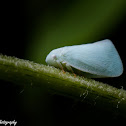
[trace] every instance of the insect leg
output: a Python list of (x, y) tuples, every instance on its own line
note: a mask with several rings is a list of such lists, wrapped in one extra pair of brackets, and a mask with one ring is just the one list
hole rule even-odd
[(71, 66), (67, 63), (65, 64), (67, 65), (65, 65), (67, 69), (73, 73), (76, 78), (76, 75), (73, 70)]
[(62, 69), (63, 73), (65, 73), (65, 72), (61, 63), (59, 62), (61, 61), (56, 60), (57, 64), (58, 64), (60, 69)]

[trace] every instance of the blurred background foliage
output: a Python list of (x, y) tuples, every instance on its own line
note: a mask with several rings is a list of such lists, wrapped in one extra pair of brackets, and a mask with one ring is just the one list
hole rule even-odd
[[(59, 0), (26, 0), (24, 1), (19, 1), (20, 3), (15, 6), (15, 2), (11, 1), (6, 4), (4, 9), (9, 8), (7, 12), (6, 11), (4, 15), (5, 23), (2, 33), (5, 33), (5, 37), (1, 38), (2, 42), (0, 48), (0, 53), (20, 58), (27, 59), (40, 63), (45, 64), (45, 59), (48, 53), (52, 50), (59, 47), (80, 44), (88, 43), (108, 38), (112, 40), (118, 51), (120, 55), (123, 62), (124, 68), (125, 70), (126, 66), (126, 59), (124, 45), (126, 40), (125, 36), (126, 34), (125, 29), (126, 23), (126, 0)], [(71, 99), (61, 96), (57, 96), (48, 94), (44, 88), (34, 86), (28, 87), (22, 84), (21, 87), (5, 81), (0, 81), (1, 85), (0, 92), (1, 105), (3, 109), (0, 110), (0, 119), (5, 120), (17, 120), (19, 124), (37, 125), (48, 126), (65, 126), (70, 126), (75, 125), (79, 126), (97, 124), (105, 123), (101, 125), (116, 124), (121, 124), (125, 118), (121, 116), (118, 109), (113, 109), (111, 113), (107, 111), (102, 108), (97, 108), (96, 104), (85, 103), (77, 102)], [(124, 71), (123, 75), (118, 78), (100, 79), (99, 80), (113, 85), (117, 87), (126, 89), (126, 77), (126, 72)]]
[(26, 13), (29, 17), (29, 21), (30, 25), (29, 27), (32, 27), (31, 32), (29, 32), (28, 37), (28, 41), (26, 51), (26, 56), (31, 60), (33, 60), (40, 63), (44, 63), (45, 65), (45, 59), (47, 55), (51, 50), (59, 47), (78, 44), (82, 44), (104, 39), (107, 38), (110, 34), (122, 20), (125, 13), (125, 11), (124, 13), (125, 7), (124, 0), (70, 0), (62, 0), (60, 1), (56, 0), (50, 1), (52, 0), (42, 0), (44, 1), (38, 0), (33, 0), (33, 1), (26, 3)]

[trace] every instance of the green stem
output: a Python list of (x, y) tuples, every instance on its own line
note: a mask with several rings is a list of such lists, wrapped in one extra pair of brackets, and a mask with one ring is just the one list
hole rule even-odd
[(113, 108), (121, 110), (121, 112), (125, 113), (126, 111), (126, 91), (122, 89), (118, 89), (107, 84), (104, 84), (91, 79), (88, 79), (83, 77), (77, 76), (75, 77), (74, 75), (67, 72), (63, 74), (63, 71), (53, 67), (35, 63), (30, 61), (2, 55), (0, 55), (0, 79), (12, 82), (19, 84), (32, 85), (32, 86), (37, 85), (47, 87), (47, 88), (49, 92), (66, 96), (82, 101), (87, 101), (93, 103), (97, 103), (97, 105), (102, 106), (106, 106), (111, 109), (113, 106)]

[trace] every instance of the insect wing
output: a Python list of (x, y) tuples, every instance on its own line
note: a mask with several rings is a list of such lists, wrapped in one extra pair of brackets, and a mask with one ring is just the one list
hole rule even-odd
[(77, 45), (68, 47), (64, 47), (66, 48), (64, 53), (63, 56), (64, 61), (68, 63), (71, 66), (81, 71), (89, 73), (100, 76), (107, 77), (115, 77), (121, 75), (123, 71), (123, 68), (122, 63), (120, 57), (117, 52), (116, 49), (113, 44), (110, 40), (103, 40), (101, 41), (89, 44)]

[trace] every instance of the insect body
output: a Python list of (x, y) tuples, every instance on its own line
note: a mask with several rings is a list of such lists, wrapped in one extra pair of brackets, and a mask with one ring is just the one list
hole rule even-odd
[(122, 62), (118, 53), (115, 47), (111, 41), (107, 39), (105, 40), (99, 41), (94, 43), (78, 45), (71, 46), (67, 46), (60, 48), (52, 50), (47, 56), (46, 59), (47, 64), (57, 67), (61, 68), (62, 69), (66, 68), (68, 70), (73, 72), (73, 69), (76, 69), (80, 71), (85, 72), (85, 75), (88, 77), (94, 78), (111, 77), (115, 77), (120, 76), (123, 72), (123, 67)]

